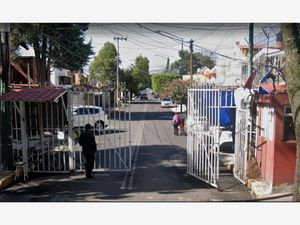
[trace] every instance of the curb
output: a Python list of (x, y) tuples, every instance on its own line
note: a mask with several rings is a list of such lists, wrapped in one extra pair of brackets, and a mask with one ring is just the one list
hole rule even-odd
[(294, 194), (290, 192), (287, 192), (285, 193), (271, 194), (267, 196), (261, 197), (256, 197), (256, 200), (266, 200), (279, 198), (284, 197), (292, 196)]

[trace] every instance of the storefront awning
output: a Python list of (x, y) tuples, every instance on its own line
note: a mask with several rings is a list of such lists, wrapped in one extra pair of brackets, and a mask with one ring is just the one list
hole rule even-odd
[(0, 101), (12, 101), (31, 102), (50, 102), (54, 101), (54, 102), (65, 93), (67, 92), (67, 89), (63, 88), (25, 88), (23, 89), (18, 89), (12, 90), (4, 95), (0, 97)]

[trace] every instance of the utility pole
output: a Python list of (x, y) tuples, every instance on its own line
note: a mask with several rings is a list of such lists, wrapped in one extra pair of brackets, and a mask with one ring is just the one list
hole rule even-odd
[(249, 65), (249, 72), (250, 72), (249, 74), (251, 75), (253, 71), (253, 54), (254, 50), (252, 49), (254, 49), (253, 42), (253, 30), (254, 24), (252, 23), (250, 23), (249, 28), (249, 58), (250, 62)]
[(189, 62), (190, 66), (190, 78), (192, 83), (193, 77), (193, 73), (192, 68), (193, 70), (192, 65), (192, 61), (193, 57), (192, 59), (193, 55), (192, 57), (193, 51), (193, 42), (194, 42), (192, 38), (190, 41), (189, 49), (190, 47), (190, 58)]
[(181, 51), (183, 51), (183, 38), (181, 38)]
[(117, 40), (117, 90), (116, 88), (117, 94), (116, 96), (117, 100), (117, 107), (119, 107), (119, 103), (120, 99), (119, 94), (119, 42), (120, 40), (124, 40), (127, 41), (127, 38), (119, 37), (114, 37), (114, 40)]

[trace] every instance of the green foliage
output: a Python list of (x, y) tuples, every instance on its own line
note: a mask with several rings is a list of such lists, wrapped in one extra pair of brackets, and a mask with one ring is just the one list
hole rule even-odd
[(133, 93), (137, 94), (138, 92), (137, 84), (132, 75), (132, 68), (130, 68), (123, 71), (122, 69), (120, 72), (120, 76), (121, 88), (125, 89), (125, 87), (132, 93)]
[(181, 76), (177, 74), (154, 74), (151, 76), (152, 80), (152, 88), (154, 92), (158, 93), (162, 93), (167, 85), (173, 80), (176, 79), (180, 78)]
[[(179, 55), (180, 59), (176, 61), (171, 64), (171, 70), (173, 71), (177, 71), (180, 75), (184, 75), (189, 74), (189, 69), (190, 53), (186, 50), (182, 50), (184, 51), (179, 51)], [(194, 53), (193, 54), (193, 58), (192, 62), (193, 74), (197, 71), (198, 68), (208, 67), (209, 68), (213, 68), (215, 65), (212, 59), (208, 56), (206, 56), (198, 52)]]
[(185, 80), (185, 81), (181, 79), (174, 79), (166, 86), (163, 94), (166, 96), (170, 96), (170, 97), (178, 102), (180, 102), (181, 99), (183, 104), (184, 102), (186, 105), (187, 100), (187, 96), (189, 83), (190, 82), (189, 80)]
[(144, 57), (141, 55), (135, 58), (135, 64), (132, 69), (132, 74), (134, 82), (137, 86), (137, 88), (140, 92), (140, 90), (145, 90), (146, 88), (151, 86), (151, 77), (149, 73), (149, 61), (147, 57)]
[(100, 82), (101, 86), (113, 85), (116, 81), (116, 77), (117, 61), (116, 63), (117, 52), (116, 48), (114, 44), (110, 42), (106, 42), (103, 47), (99, 52), (91, 63), (89, 67), (89, 71), (90, 75)]
[(68, 24), (58, 23), (54, 24), (48, 23), (34, 23), (30, 24), (11, 24), (11, 47), (16, 53), (18, 56), (18, 50), (21, 43), (26, 43), (29, 47), (33, 47), (37, 64), (37, 74), (39, 75), (38, 80), (43, 84), (48, 78), (47, 77), (50, 73), (50, 64), (58, 68), (64, 68), (73, 71), (77, 71), (87, 65), (90, 55), (94, 54), (90, 41), (86, 43), (85, 38), (85, 33), (88, 28), (88, 24), (82, 24), (66, 23)]

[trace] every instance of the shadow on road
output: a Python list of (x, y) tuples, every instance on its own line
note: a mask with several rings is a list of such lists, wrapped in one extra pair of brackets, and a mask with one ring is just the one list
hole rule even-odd
[[(24, 184), (20, 183), (0, 192), (0, 201), (13, 202), (22, 202), (26, 201), (35, 202), (69, 202), (82, 201), (86, 202), (93, 201), (142, 201), (139, 196), (149, 193), (158, 196), (169, 196), (179, 194), (183, 196), (186, 194), (197, 193), (201, 193), (205, 195), (205, 190), (216, 191), (216, 189), (205, 183), (191, 176), (186, 174), (186, 150), (177, 146), (165, 145), (158, 146), (152, 145), (150, 146), (139, 146), (136, 168), (126, 175), (126, 172), (109, 172), (95, 173), (96, 178), (86, 179), (83, 174), (53, 175), (37, 175), (31, 176), (31, 180)], [(240, 189), (241, 184), (234, 184), (227, 184), (228, 190), (225, 191), (232, 192), (238, 190), (248, 196), (246, 189)], [(135, 162), (134, 157), (137, 152), (133, 152), (133, 165)], [(198, 201), (196, 197), (194, 201)], [(125, 187), (123, 190), (121, 186)]]

